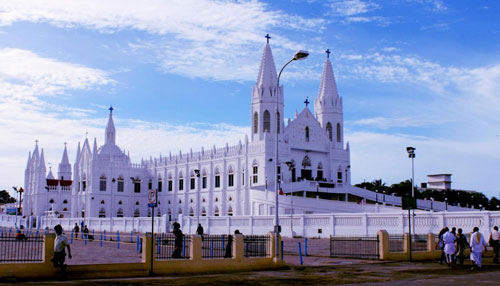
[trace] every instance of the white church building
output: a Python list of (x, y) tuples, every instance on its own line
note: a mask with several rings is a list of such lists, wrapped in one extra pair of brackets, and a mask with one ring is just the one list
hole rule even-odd
[[(401, 198), (383, 195), (353, 187), (350, 181), (351, 176), (349, 143), (344, 141), (343, 110), (342, 99), (338, 93), (328, 49), (320, 81), (318, 97), (314, 101), (314, 112), (310, 110), (307, 99), (303, 109), (285, 124), (284, 117), (284, 92), (282, 84), (277, 90), (277, 74), (269, 41), (264, 48), (256, 82), (251, 91), (250, 137), (245, 136), (238, 144), (230, 146), (203, 148), (199, 151), (159, 157), (133, 164), (128, 156), (118, 145), (112, 107), (104, 134), (104, 144), (100, 146), (95, 138), (91, 144), (87, 138), (82, 145), (78, 144), (75, 163), (71, 167), (65, 146), (56, 177), (51, 170), (46, 175), (44, 152), (36, 145), (34, 151), (29, 155), (25, 175), (25, 191), (23, 215), (40, 216), (51, 214), (67, 217), (143, 217), (152, 215), (147, 203), (147, 191), (155, 188), (158, 192), (158, 206), (155, 210), (155, 216), (167, 215), (169, 220), (175, 220), (180, 216), (210, 216), (271, 215), (275, 213), (275, 136), (277, 131), (279, 154), (278, 178), (283, 193), (280, 197), (279, 214), (302, 214), (344, 212), (387, 212), (396, 210), (393, 206), (401, 205)], [(278, 113), (276, 114), (276, 97), (278, 102)]]

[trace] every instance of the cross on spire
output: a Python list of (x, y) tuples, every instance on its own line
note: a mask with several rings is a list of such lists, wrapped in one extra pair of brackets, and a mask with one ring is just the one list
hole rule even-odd
[(331, 52), (328, 48), (325, 52), (327, 55), (327, 57), (328, 59)]
[(64, 142), (65, 148), (67, 146), (67, 142)]
[(307, 107), (310, 102), (309, 103), (308, 98), (307, 96), (304, 102), (306, 106)]
[(88, 131), (84, 134), (86, 134), (86, 139), (88, 136)]
[(37, 146), (38, 144), (39, 140), (37, 139), (35, 140), (36, 144)]
[(110, 113), (112, 113), (113, 109), (114, 110), (112, 106), (110, 106), (109, 111), (110, 109)]
[(265, 37), (267, 40), (267, 44), (269, 44), (269, 41), (271, 38), (269, 34), (268, 33)]

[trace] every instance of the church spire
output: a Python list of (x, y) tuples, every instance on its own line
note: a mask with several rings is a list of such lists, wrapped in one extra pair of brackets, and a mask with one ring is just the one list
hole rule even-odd
[(61, 161), (58, 166), (58, 179), (61, 180), (70, 180), (71, 178), (71, 166), (68, 158), (67, 149), (67, 144), (65, 141), (64, 145), (65, 145), (62, 158)]
[(269, 39), (271, 38), (268, 33), (266, 36), (267, 42), (264, 48), (261, 61), (259, 73), (257, 79), (257, 86), (260, 88), (266, 87), (268, 88), (272, 88), (276, 87), (277, 81), (277, 75), (274, 61), (271, 49), (269, 43)]
[(318, 97), (321, 102), (329, 106), (333, 105), (333, 103), (338, 97), (338, 93), (334, 75), (331, 62), (330, 61), (329, 56), (331, 52), (328, 48), (326, 51), (327, 56), (324, 65), (323, 69), (323, 73), (320, 85), (319, 93)]
[(114, 124), (112, 114), (113, 108), (112, 105), (109, 109), (110, 111), (108, 121), (106, 128), (105, 135), (105, 145), (109, 144), (114, 145), (115, 145), (115, 138), (116, 132)]

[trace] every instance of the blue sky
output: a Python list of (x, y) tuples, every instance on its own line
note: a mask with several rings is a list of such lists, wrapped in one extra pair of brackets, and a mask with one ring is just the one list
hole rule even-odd
[(292, 63), (282, 76), (285, 92), (285, 116), (293, 118), (295, 110), (301, 110), (306, 96), (311, 100), (317, 96), (325, 49), (329, 48), (339, 91), (344, 101), (345, 135), (351, 146), (352, 176), (354, 183), (381, 178), (390, 185), (410, 177), (410, 162), (405, 153), (405, 146), (416, 146), (416, 183), (425, 182), (427, 173), (451, 173), (454, 188), (479, 190), (490, 196), (499, 196), (500, 190), (494, 179), (500, 174), (500, 116), (500, 23), (497, 18), (500, 13), (500, 3), (490, 0), (464, 1), (412, 0), (375, 1), (371, 0), (305, 1), (117, 1), (37, 1), (3, 0), (0, 4), (0, 109), (3, 115), (0, 121), (0, 169), (0, 189), (22, 184), (26, 159), (37, 138), (46, 153), (46, 159), (56, 170), (65, 142), (69, 144), (70, 160), (74, 160), (77, 143), (85, 139), (86, 134), (102, 143), (108, 105), (114, 105), (118, 145), (129, 151), (133, 160), (183, 151), (237, 143), (249, 131), (251, 87), (255, 82), (266, 33), (272, 34), (271, 45), (278, 68), (288, 60), (297, 49), (307, 49), (311, 54), (308, 60)]

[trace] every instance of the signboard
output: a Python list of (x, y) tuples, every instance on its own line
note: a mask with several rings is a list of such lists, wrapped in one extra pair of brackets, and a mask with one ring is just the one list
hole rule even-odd
[(403, 196), (402, 199), (402, 208), (406, 210), (407, 209), (416, 209), (417, 207), (417, 202), (416, 198), (415, 198), (408, 196)]
[(148, 207), (157, 207), (157, 194), (156, 190), (149, 190), (148, 193)]

